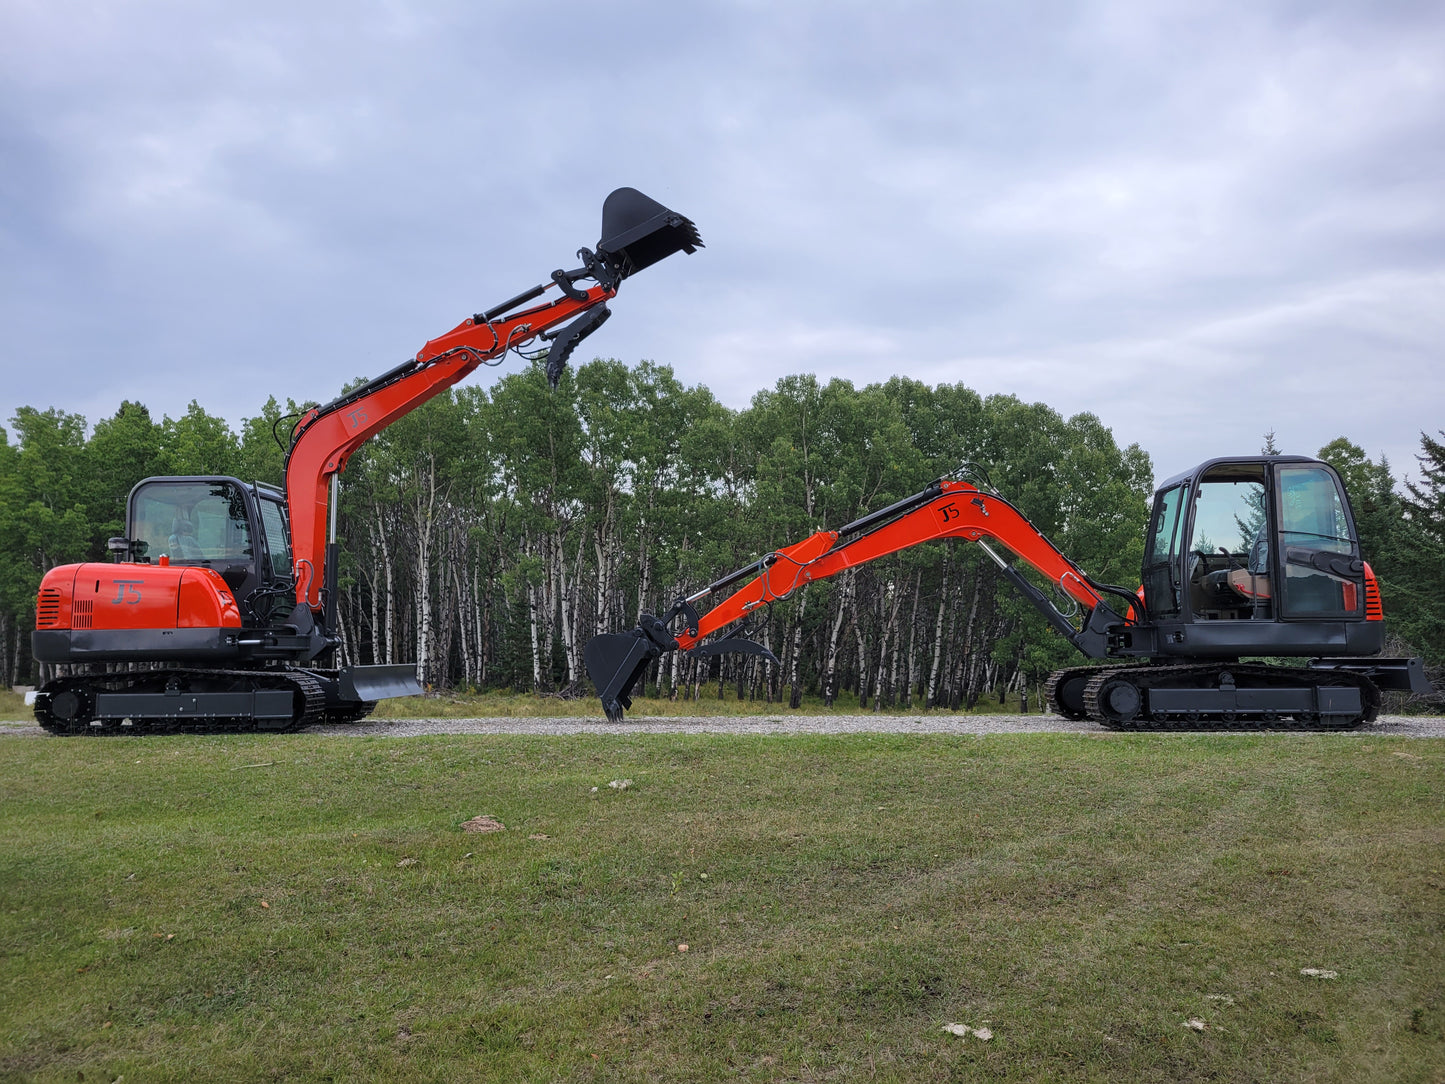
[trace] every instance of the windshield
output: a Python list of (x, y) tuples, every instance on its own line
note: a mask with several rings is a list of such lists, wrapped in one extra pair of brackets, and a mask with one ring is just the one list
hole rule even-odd
[(1332, 475), (1317, 467), (1289, 467), (1279, 471), (1280, 501), (1280, 539), (1282, 544), (1343, 553), (1353, 553), (1356, 547), (1348, 516)]
[(1266, 529), (1266, 491), (1262, 479), (1213, 481), (1205, 478), (1199, 485), (1195, 501), (1191, 550), (1200, 553), (1214, 554), (1221, 549), (1240, 555), (1247, 554), (1256, 541), (1264, 537)]
[(146, 543), (146, 551), (152, 558), (166, 554), (173, 563), (190, 563), (222, 566), (250, 561), (254, 553), (246, 513), (244, 496), (234, 483), (219, 481), (173, 481), (167, 480), (144, 484), (132, 497), (132, 538)]

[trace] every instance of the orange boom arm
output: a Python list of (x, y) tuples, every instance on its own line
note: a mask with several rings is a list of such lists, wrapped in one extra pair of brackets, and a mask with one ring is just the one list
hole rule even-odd
[[(551, 346), (523, 356), (539, 359), (546, 354), (548, 379), (555, 385), (572, 350), (611, 315), (605, 303), (616, 295), (623, 279), (678, 251), (692, 253), (703, 244), (693, 222), (629, 187), (610, 193), (603, 205), (603, 234), (595, 253), (585, 248), (578, 251), (584, 266), (571, 271), (554, 270), (551, 279), (459, 324), (450, 332), (427, 343), (413, 359), (329, 403), (306, 412), (295, 425), (284, 471), (292, 542), (297, 618), (304, 618), (304, 609), (321, 612), (323, 594), (334, 600), (334, 590), (324, 591), (326, 577), (335, 575), (336, 561), (327, 548), (335, 544), (336, 481), (351, 456), (367, 439), (471, 374), (477, 367), (541, 339)], [(555, 288), (563, 295), (550, 302), (514, 311)], [(585, 289), (577, 284), (586, 280), (596, 283)]]
[[(588, 643), (584, 658), (609, 718), (617, 722), (630, 704), (630, 691), (648, 664), (666, 650), (683, 650), (699, 656), (734, 651), (772, 656), (764, 648), (741, 639), (725, 638), (704, 645), (702, 639), (741, 620), (755, 608), (786, 598), (807, 584), (921, 543), (949, 539), (977, 542), (1054, 627), (1089, 657), (1104, 657), (1110, 632), (1127, 622), (1105, 603), (1104, 595), (1113, 594), (1136, 606), (1139, 601), (1126, 589), (1096, 583), (1063, 554), (1010, 502), (967, 482), (943, 478), (921, 492), (833, 531), (820, 531), (798, 543), (776, 551), (689, 596), (677, 600), (663, 619), (644, 614), (638, 627), (627, 634), (598, 636)], [(1078, 607), (1083, 620), (1079, 627), (989, 544), (995, 542), (1049, 580)], [(744, 584), (701, 616), (695, 604), (745, 580)], [(668, 626), (680, 616), (686, 623), (676, 633)]]

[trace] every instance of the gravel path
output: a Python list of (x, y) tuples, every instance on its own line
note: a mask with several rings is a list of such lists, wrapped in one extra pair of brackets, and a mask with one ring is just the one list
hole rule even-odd
[[(930, 715), (926, 716), (880, 715), (813, 716), (781, 714), (755, 717), (636, 717), (617, 725), (589, 718), (513, 718), (370, 720), (342, 726), (314, 726), (300, 733), (326, 736), (402, 738), (433, 734), (502, 734), (539, 735), (663, 733), (796, 734), (900, 733), (909, 734), (972, 734), (1071, 732), (1099, 735), (1115, 733), (1090, 723), (1072, 721), (1051, 715)], [(1374, 723), (1346, 733), (1362, 737), (1445, 738), (1445, 717), (1383, 716)], [(0, 722), (0, 736), (39, 737), (45, 733), (31, 722)]]
[[(867, 714), (826, 716), (782, 715), (732, 718), (712, 717), (631, 718), (620, 724), (585, 718), (556, 718), (430, 719), (365, 721), (347, 726), (317, 726), (303, 732), (330, 735), (409, 737), (424, 734), (509, 734), (546, 735), (643, 733), (814, 734), (887, 733), (920, 734), (980, 734), (1074, 732), (1101, 735), (1114, 733), (1092, 723), (1067, 720), (1055, 715), (940, 715), (916, 716)], [(1365, 736), (1445, 737), (1445, 717), (1383, 716), (1374, 723), (1349, 733)]]

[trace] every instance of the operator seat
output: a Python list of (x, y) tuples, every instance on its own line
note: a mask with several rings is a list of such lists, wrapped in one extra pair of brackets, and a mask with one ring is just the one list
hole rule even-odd
[(1257, 537), (1251, 548), (1246, 568), (1229, 570), (1227, 580), (1231, 589), (1244, 598), (1254, 600), (1268, 600), (1271, 596), (1271, 587), (1268, 572), (1268, 562), (1269, 542), (1263, 527)]
[(190, 520), (178, 518), (173, 522), (171, 533), (168, 539), (169, 555), (172, 560), (199, 560), (205, 557), (203, 550), (196, 538), (194, 525)]

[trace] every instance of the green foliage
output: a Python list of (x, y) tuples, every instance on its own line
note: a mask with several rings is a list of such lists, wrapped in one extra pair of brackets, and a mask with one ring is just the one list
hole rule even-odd
[(96, 489), (86, 453), (84, 417), (51, 409), (42, 412), (26, 407), (19, 409), (14, 419), (19, 445), (10, 462), (0, 522), (0, 545), (9, 559), (15, 561), (32, 593), (41, 573), (58, 564), (85, 559), (93, 543), (86, 509), (95, 502)]
[(124, 533), (127, 497), (135, 484), (146, 477), (167, 473), (163, 452), (163, 426), (153, 421), (149, 411), (144, 405), (126, 400), (112, 418), (102, 420), (95, 425), (86, 449), (95, 491), (88, 513), (93, 534), (99, 538), (118, 536)]
[[(1121, 446), (1095, 415), (1064, 417), (1046, 404), (898, 377), (864, 387), (803, 373), (784, 377), (737, 412), (722, 406), (705, 386), (685, 387), (668, 366), (597, 359), (569, 370), (554, 391), (539, 364), (505, 374), (493, 387), (448, 389), (377, 435), (353, 456), (341, 482), (340, 616), (351, 662), (420, 662), (434, 687), (587, 692), (582, 647), (597, 633), (622, 631), (710, 583), (818, 530), (833, 529), (918, 491), (940, 476), (963, 476), (1006, 497), (1091, 578), (1131, 590), (1137, 582), (1153, 468), (1138, 445)], [(749, 635), (780, 655), (782, 668), (747, 658), (696, 659), (669, 655), (645, 676), (650, 693), (696, 698), (702, 688), (763, 704), (848, 694), (865, 706), (972, 705), (1003, 687), (1023, 695), (1075, 654), (973, 545), (934, 541), (864, 565), (749, 616)], [(23, 679), (28, 625), (38, 578), (55, 563), (104, 558), (103, 540), (122, 531), (125, 497), (137, 480), (158, 473), (216, 473), (280, 484), (289, 422), (304, 406), (272, 399), (237, 432), (193, 402), (181, 418), (154, 421), (145, 406), (127, 401), (89, 434), (80, 416), (23, 409), (14, 418), (15, 443), (0, 440), (0, 645), (13, 634), (23, 645), (2, 655), (9, 680)], [(1347, 479), (1367, 555), (1378, 573), (1392, 622), (1437, 659), (1442, 651), (1439, 443), (1426, 441), (1423, 479), (1398, 495), (1389, 469), (1342, 437), (1320, 451)]]
[(239, 441), (224, 419), (208, 414), (194, 399), (180, 419), (165, 418), (161, 425), (163, 473), (176, 475), (232, 474), (238, 465)]
[(283, 485), (283, 468), (286, 444), (289, 439), (290, 425), (307, 408), (288, 398), (285, 410), (272, 395), (256, 417), (243, 419), (238, 439), (239, 447), (233, 462), (223, 471), (246, 481), (258, 481), (276, 486)]
[(1422, 432), (1422, 452), (1417, 456), (1420, 480), (1407, 480), (1401, 502), (1404, 514), (1397, 523), (1391, 567), (1399, 632), (1434, 665), (1445, 665), (1445, 444)]

